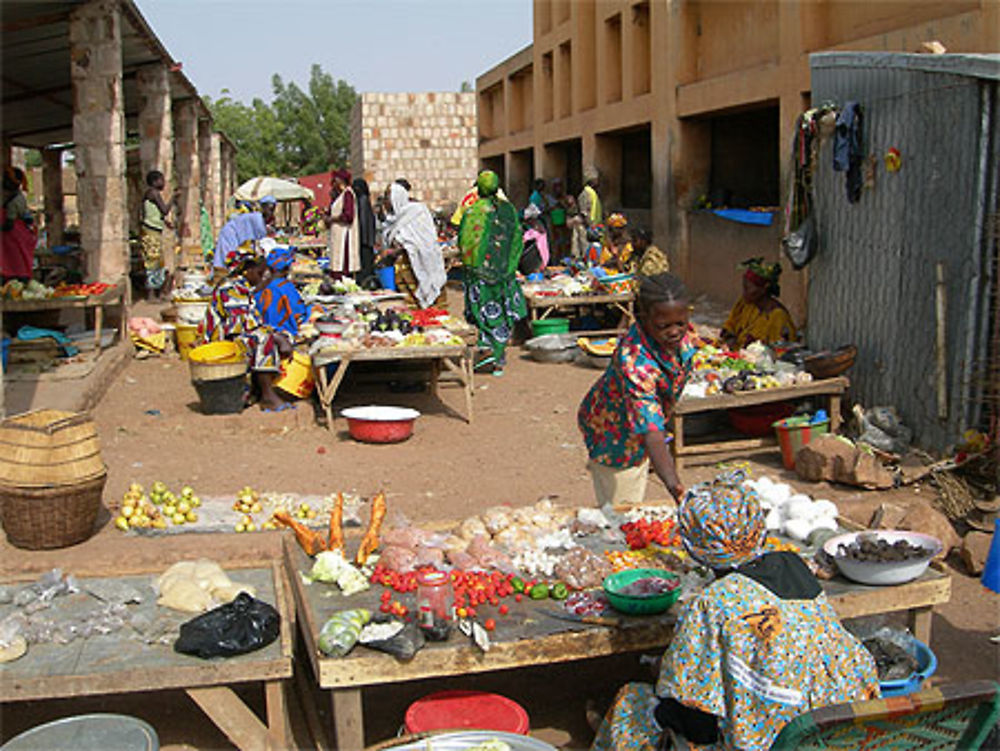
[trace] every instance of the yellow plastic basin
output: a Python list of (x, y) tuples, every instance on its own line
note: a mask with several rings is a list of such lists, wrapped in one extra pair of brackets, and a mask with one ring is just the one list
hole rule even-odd
[(199, 339), (197, 326), (178, 323), (175, 330), (178, 354), (182, 360), (188, 360), (191, 351), (196, 348), (197, 343)]
[(217, 341), (198, 346), (191, 350), (188, 356), (191, 361), (207, 364), (228, 364), (241, 362), (246, 357), (243, 347), (240, 343), (232, 341)]
[(314, 380), (311, 365), (311, 359), (306, 355), (296, 351), (291, 358), (281, 361), (281, 374), (274, 384), (275, 387), (293, 396), (304, 399), (310, 396), (314, 388)]

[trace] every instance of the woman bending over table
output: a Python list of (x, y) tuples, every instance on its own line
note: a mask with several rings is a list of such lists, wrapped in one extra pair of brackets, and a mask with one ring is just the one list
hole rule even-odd
[(588, 469), (591, 473), (598, 505), (643, 501), (651, 462), (654, 470), (672, 496), (679, 501), (684, 491), (667, 444), (667, 424), (674, 405), (680, 397), (692, 367), (692, 359), (695, 349), (688, 340), (690, 300), (688, 290), (676, 276), (664, 273), (641, 279), (638, 295), (638, 320), (621, 340), (606, 371), (591, 388), (579, 408), (577, 420), (589, 453)]
[(743, 485), (743, 473), (736, 474), (694, 487), (681, 504), (678, 513), (679, 532), (686, 549), (697, 562), (712, 569), (716, 580), (682, 607), (671, 643), (663, 656), (657, 684), (627, 683), (619, 692), (598, 731), (591, 751), (684, 748), (765, 751), (792, 718), (819, 707), (879, 697), (879, 686), (873, 658), (856, 639), (843, 628), (814, 576), (795, 552), (762, 552), (766, 520), (755, 491)]
[(747, 259), (741, 265), (745, 270), (742, 281), (743, 290), (741, 298), (734, 305), (720, 333), (720, 337), (727, 346), (738, 349), (745, 347), (754, 341), (760, 341), (766, 344), (782, 341), (793, 341), (796, 337), (796, 330), (789, 313), (779, 300), (781, 267), (779, 263), (767, 263), (760, 257)]
[(288, 340), (261, 321), (253, 299), (253, 291), (262, 282), (265, 266), (263, 260), (252, 250), (243, 246), (229, 253), (226, 258), (227, 276), (215, 287), (205, 318), (198, 328), (204, 342), (228, 340), (241, 342), (246, 350), (254, 381), (260, 391), (261, 408), (265, 411), (278, 411), (290, 406), (279, 397), (273, 387), (273, 383), (280, 371), (280, 359), (291, 355), (292, 349)]
[(395, 258), (394, 265), (397, 288), (405, 295), (408, 303), (423, 309), (433, 306), (442, 307), (445, 302), (444, 288), (447, 281), (443, 255), (438, 240), (433, 217), (425, 204), (411, 200), (408, 190), (397, 181), (389, 186), (389, 195), (392, 211), (383, 226), (384, 255)]

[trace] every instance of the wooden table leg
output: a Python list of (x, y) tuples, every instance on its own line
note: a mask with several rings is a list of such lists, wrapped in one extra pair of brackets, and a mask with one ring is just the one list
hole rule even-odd
[(95, 359), (100, 355), (101, 349), (101, 335), (103, 324), (103, 305), (97, 305), (95, 308)]
[(431, 360), (431, 368), (430, 387), (431, 395), (438, 399), (439, 389), (439, 383), (442, 364), (440, 359)]
[(332, 431), (334, 420), (332, 410), (332, 403), (343, 379), (350, 362), (350, 356), (346, 353), (339, 363), (337, 369), (332, 380), (327, 381), (326, 364), (315, 366), (316, 376), (317, 392), (327, 420), (327, 429)]
[(474, 379), (474, 365), (472, 351), (470, 347), (466, 352), (461, 359), (460, 363), (465, 371), (464, 382), (465, 393), (467, 409), (467, 420), (468, 424), (472, 424), (473, 413)]
[(676, 414), (672, 416), (673, 432), (673, 440), (671, 443), (671, 451), (673, 455), (676, 470), (678, 473), (682, 470), (684, 463), (684, 459), (682, 455), (682, 451), (684, 447), (683, 434), (683, 415)]
[(284, 681), (270, 681), (265, 684), (269, 748), (273, 751), (283, 751), (289, 747), (288, 718), (284, 692)]
[(363, 710), (361, 688), (352, 689), (335, 689), (331, 691), (334, 729), (334, 744), (338, 751), (358, 751), (364, 748)]
[(933, 611), (933, 606), (913, 607), (909, 612), (909, 626), (911, 631), (915, 638), (929, 646), (931, 639), (931, 631)]
[(841, 394), (830, 394), (828, 407), (830, 415), (830, 432), (836, 435), (841, 423)]
[(231, 689), (225, 686), (186, 688), (186, 692), (212, 721), (229, 739), (237, 747), (243, 751), (268, 751), (268, 730), (261, 721)]

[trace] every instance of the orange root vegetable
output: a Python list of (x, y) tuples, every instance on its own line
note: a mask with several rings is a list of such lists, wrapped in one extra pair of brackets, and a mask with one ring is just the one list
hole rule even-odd
[(355, 561), (359, 566), (365, 563), (369, 555), (378, 548), (380, 530), (387, 511), (387, 506), (384, 494), (380, 492), (372, 501), (371, 516), (369, 525), (361, 542)]
[(342, 493), (338, 493), (336, 501), (334, 506), (330, 513), (329, 528), (329, 535), (327, 543), (327, 550), (331, 551), (344, 549), (344, 540), (342, 527), (344, 498)]
[(310, 529), (304, 525), (296, 521), (290, 516), (286, 512), (278, 511), (273, 516), (276, 522), (292, 529), (300, 546), (308, 555), (313, 556), (325, 549), (325, 541), (322, 535)]

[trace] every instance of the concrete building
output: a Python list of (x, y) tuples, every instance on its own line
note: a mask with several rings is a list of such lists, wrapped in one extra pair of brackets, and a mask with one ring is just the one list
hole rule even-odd
[(380, 191), (397, 178), (405, 178), (412, 184), (415, 196), (433, 209), (441, 209), (459, 201), (472, 184), (477, 170), (476, 97), (474, 93), (431, 92), (427, 93), (361, 93), (351, 113), (351, 167), (356, 176), (364, 176), (374, 191)]
[[(563, 177), (572, 191), (579, 191), (584, 165), (598, 168), (606, 212), (619, 209), (653, 229), (656, 243), (669, 250), (673, 267), (696, 289), (729, 304), (739, 295), (738, 260), (755, 254), (777, 259), (784, 220), (779, 212), (769, 228), (732, 223), (696, 209), (702, 196), (736, 206), (778, 207), (783, 202), (795, 117), (810, 105), (809, 53), (826, 50), (921, 51), (923, 43), (936, 39), (951, 52), (1000, 52), (1000, 4), (994, 0), (915, 0), (911, 2), (830, 0), (534, 0), (533, 43), (477, 78), (480, 163), (499, 172), (514, 203), (525, 204), (531, 179)], [(799, 322), (805, 321), (805, 279), (786, 264), (783, 298)]]
[[(2, 122), (3, 164), (10, 164), (14, 146), (41, 149), (45, 226), (49, 245), (61, 244), (65, 224), (63, 152), (72, 149), (80, 239), (85, 254), (87, 279), (114, 283), (129, 272), (128, 234), (131, 216), (136, 214), (146, 172), (156, 168), (167, 176), (166, 196), (177, 195), (176, 240), (184, 257), (174, 258), (174, 238), (164, 237), (165, 259), (169, 267), (200, 259), (200, 205), (205, 204), (216, 227), (222, 223), (225, 201), (235, 187), (235, 147), (212, 127), (211, 117), (196, 90), (130, 0), (53, 0), (45, 2), (5, 2), (2, 23)], [(127, 156), (126, 139), (137, 139), (139, 147)]]

